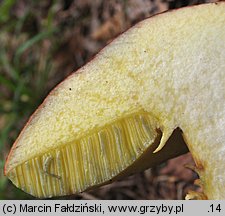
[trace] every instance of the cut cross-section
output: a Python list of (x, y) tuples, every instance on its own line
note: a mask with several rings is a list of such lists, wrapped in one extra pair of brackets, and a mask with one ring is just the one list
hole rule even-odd
[(46, 197), (76, 193), (106, 183), (110, 180), (150, 167), (182, 152), (184, 142), (180, 139), (175, 141), (178, 145), (168, 141), (175, 129), (182, 131), (186, 143), (196, 163), (196, 170), (199, 174), (204, 191), (204, 197), (211, 199), (225, 199), (225, 135), (224, 131), (225, 119), (225, 1), (214, 4), (207, 4), (185, 8), (161, 14), (145, 20), (139, 23), (121, 35), (106, 47), (87, 64), (58, 85), (48, 96), (43, 103), (32, 116), (12, 147), (5, 166), (5, 174), (19, 187), (35, 196)]
[(95, 130), (80, 139), (67, 144), (55, 149), (52, 149), (40, 155), (33, 157), (12, 169), (9, 173), (10, 178), (16, 186), (33, 195), (39, 197), (47, 197), (77, 193), (110, 180), (127, 168), (143, 154), (154, 142), (159, 135), (157, 121), (154, 117), (144, 112), (140, 112), (116, 121), (100, 129)]

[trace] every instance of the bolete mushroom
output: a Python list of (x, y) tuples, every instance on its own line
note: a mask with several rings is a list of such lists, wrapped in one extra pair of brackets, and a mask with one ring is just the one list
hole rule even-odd
[(186, 144), (192, 154), (196, 164), (196, 170), (199, 174), (204, 191), (203, 195), (198, 193), (196, 198), (225, 199), (225, 135), (224, 131), (225, 121), (225, 3), (221, 2), (184, 8), (154, 16), (139, 23), (121, 35), (102, 50), (89, 62), (54, 88), (45, 100), (31, 117), (12, 147), (5, 165), (5, 173), (15, 185), (28, 193), (38, 197), (48, 197), (66, 195), (80, 192), (109, 182), (118, 178), (147, 168), (187, 151)]

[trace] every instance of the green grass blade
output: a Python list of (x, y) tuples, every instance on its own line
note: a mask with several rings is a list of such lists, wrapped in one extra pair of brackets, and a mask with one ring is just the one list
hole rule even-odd
[(14, 80), (19, 80), (19, 75), (17, 71), (15, 70), (13, 66), (9, 61), (5, 50), (2, 49), (0, 52), (0, 66), (2, 66)]
[(52, 35), (54, 31), (55, 30), (49, 30), (51, 31), (47, 31), (41, 32), (32, 38), (28, 40), (19, 47), (16, 52), (16, 58), (20, 58), (18, 57), (25, 51), (36, 43)]
[(6, 22), (10, 17), (10, 11), (13, 5), (15, 4), (16, 0), (4, 0), (0, 5), (0, 22)]
[(14, 91), (15, 91), (16, 87), (12, 82), (12, 81), (6, 78), (2, 75), (0, 73), (0, 84), (2, 84), (2, 85), (7, 87), (9, 90)]

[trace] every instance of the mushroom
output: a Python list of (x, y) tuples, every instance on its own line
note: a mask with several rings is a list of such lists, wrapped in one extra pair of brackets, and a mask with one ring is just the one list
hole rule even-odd
[(225, 119), (225, 2), (220, 2), (184, 8), (157, 15), (142, 21), (118, 37), (101, 51), (88, 63), (55, 87), (31, 117), (15, 142), (8, 156), (5, 166), (5, 175), (19, 188), (37, 197), (46, 197), (59, 196), (77, 193), (105, 184), (122, 177), (156, 165), (168, 159), (187, 152), (187, 147), (192, 155), (196, 164), (195, 170), (199, 175), (203, 189), (203, 193), (191, 192), (186, 198), (192, 198), (225, 199), (225, 135), (224, 131)]

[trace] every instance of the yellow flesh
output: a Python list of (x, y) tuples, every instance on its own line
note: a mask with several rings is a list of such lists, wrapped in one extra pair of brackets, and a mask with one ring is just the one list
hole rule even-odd
[(122, 171), (132, 164), (154, 141), (157, 135), (156, 128), (156, 120), (151, 116), (144, 112), (139, 113), (114, 122), (98, 131), (96, 131), (80, 139), (56, 149), (51, 150), (41, 155), (35, 157), (23, 163), (12, 170), (11, 171), (9, 176), (16, 186), (37, 197), (48, 197), (60, 195), (65, 195), (80, 192), (94, 185), (100, 184), (116, 176)]
[[(176, 127), (181, 128), (186, 142), (196, 162), (199, 174), (202, 180), (206, 196), (210, 199), (225, 199), (225, 149), (224, 145), (225, 107), (225, 3), (221, 3), (202, 5), (170, 12), (144, 20), (123, 34), (98, 54), (95, 58), (76, 73), (69, 77), (53, 90), (41, 107), (36, 112), (20, 135), (13, 147), (5, 167), (5, 174), (20, 188), (36, 196), (46, 196), (61, 195), (78, 192), (93, 186), (101, 184), (119, 174), (127, 168), (134, 166), (134, 161), (150, 148), (157, 136), (156, 128), (160, 129), (162, 133), (156, 156), (167, 147), (162, 148)], [(137, 124), (135, 119), (144, 114), (153, 135), (143, 133), (143, 137), (138, 135), (145, 128), (141, 121)], [(121, 135), (121, 147), (123, 154), (122, 159), (118, 150), (118, 132), (113, 125), (126, 127)], [(34, 182), (36, 171), (39, 184)], [(145, 168), (152, 166), (155, 162), (151, 161)], [(31, 164), (39, 158), (35, 167)]]

